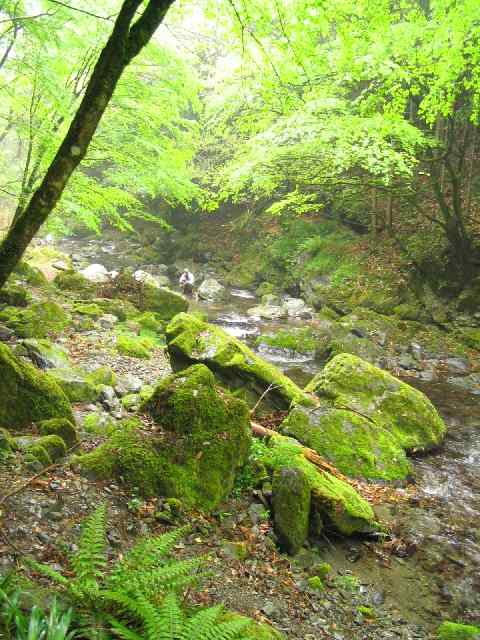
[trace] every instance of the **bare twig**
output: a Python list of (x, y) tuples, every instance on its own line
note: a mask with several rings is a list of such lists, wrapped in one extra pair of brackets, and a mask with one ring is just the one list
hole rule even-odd
[(251, 415), (254, 416), (257, 408), (270, 391), (280, 388), (280, 386), (275, 384), (271, 383), (265, 390), (261, 395), (254, 406), (250, 412)]

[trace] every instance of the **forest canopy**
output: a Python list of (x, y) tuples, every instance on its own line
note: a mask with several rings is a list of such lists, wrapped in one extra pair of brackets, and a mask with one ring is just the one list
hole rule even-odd
[[(431, 246), (425, 248), (419, 240), (406, 249), (419, 264), (433, 250), (447, 258), (460, 282), (470, 279), (478, 266), (478, 125), (480, 110), (479, 32), (480, 7), (475, 0), (341, 1), (287, 0), (239, 0), (190, 2), (186, 0), (172, 4), (165, 20), (142, 51), (126, 67), (89, 149), (48, 221), (48, 228), (63, 232), (85, 226), (99, 232), (105, 222), (127, 230), (135, 218), (144, 217), (167, 225), (164, 212), (176, 207), (197, 214), (232, 205), (279, 215), (304, 215), (324, 210), (377, 235), (402, 230), (429, 228)], [(3, 0), (0, 17), (0, 80), (4, 97), (0, 119), (3, 230), (14, 216), (19, 217), (43, 178), (84, 95), (90, 76), (118, 13), (120, 2), (87, 0), (79, 6), (69, 2)]]

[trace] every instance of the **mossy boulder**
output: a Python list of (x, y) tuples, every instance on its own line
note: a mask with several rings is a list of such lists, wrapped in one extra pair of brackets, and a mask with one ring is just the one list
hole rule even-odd
[(26, 307), (30, 303), (32, 298), (30, 293), (23, 286), (16, 284), (9, 284), (0, 289), (0, 303), (16, 307)]
[(269, 389), (264, 402), (274, 407), (284, 409), (289, 407), (292, 402), (309, 406), (314, 404), (312, 398), (275, 367), (261, 358), (239, 340), (231, 336), (220, 328), (202, 321), (191, 315), (182, 313), (175, 317), (168, 325), (166, 331), (168, 349), (173, 367), (178, 371), (192, 363), (199, 362), (208, 366), (226, 386), (235, 391), (241, 390), (250, 404), (254, 405), (259, 396)]
[(39, 424), (39, 431), (42, 436), (55, 435), (60, 437), (65, 443), (68, 448), (73, 447), (78, 441), (78, 433), (73, 423), (67, 419), (57, 418), (43, 421)]
[(117, 337), (116, 348), (120, 354), (139, 359), (150, 359), (153, 345), (149, 339), (137, 336), (122, 334)]
[(307, 539), (309, 528), (311, 493), (310, 483), (303, 470), (298, 468), (283, 467), (275, 471), (273, 478), (273, 503), (275, 530), (281, 547), (291, 554), (296, 554), (301, 548)]
[(341, 353), (328, 363), (322, 372), (315, 376), (306, 388), (308, 392), (317, 394), (323, 401), (329, 401), (332, 407), (355, 413), (392, 434), (406, 451), (428, 450), (440, 444), (446, 434), (446, 426), (433, 405), (423, 393), (373, 365), (353, 355)]
[(434, 407), (424, 394), (380, 369), (351, 354), (340, 354), (328, 363), (323, 371), (315, 377), (306, 388), (309, 392), (316, 393), (319, 399), (318, 406), (308, 410), (301, 406), (294, 407), (280, 426), (280, 432), (297, 439), (305, 445), (314, 449), (326, 458), (343, 473), (350, 476), (387, 481), (406, 480), (413, 470), (406, 456), (406, 452), (430, 449), (440, 443), (445, 435), (446, 427)]
[(63, 263), (63, 269), (72, 270), (72, 262), (69, 255), (50, 245), (41, 245), (39, 246), (29, 247), (26, 254), (29, 265), (40, 270), (49, 282), (53, 280), (58, 273), (58, 269), (56, 268), (55, 264), (59, 262)]
[(51, 376), (40, 371), (31, 365), (14, 356), (12, 352), (6, 345), (0, 344), (0, 423), (9, 428), (22, 428), (32, 423), (52, 418), (65, 418), (73, 422), (74, 420), (70, 403), (61, 388)]
[(157, 314), (153, 312), (149, 311), (150, 312), (145, 312), (135, 317), (135, 320), (139, 325), (142, 329), (146, 329), (155, 332), (160, 332), (164, 329), (164, 324)]
[(16, 448), (15, 441), (7, 430), (3, 428), (0, 428), (0, 461), (4, 457), (11, 453)]
[(47, 466), (63, 457), (67, 451), (65, 442), (59, 435), (47, 435), (39, 438), (25, 450), (26, 456), (26, 460), (37, 459), (43, 466)]
[(62, 307), (55, 302), (50, 300), (35, 303), (24, 309), (19, 309), (12, 307), (8, 307), (0, 313), (0, 319), (20, 337), (25, 338), (46, 338), (52, 335), (58, 335), (70, 324), (70, 316), (66, 313)]
[(25, 261), (20, 261), (16, 266), (10, 279), (18, 278), (30, 285), (40, 287), (48, 285), (48, 280), (42, 272), (41, 270)]
[[(242, 640), (286, 640), (285, 635), (266, 623), (262, 623), (257, 621), (251, 620), (249, 624), (242, 630), (241, 635)], [(226, 612), (222, 617), (222, 621), (228, 622), (235, 620), (249, 620), (246, 617), (236, 613)]]
[(456, 623), (448, 621), (444, 621), (438, 629), (438, 636), (439, 640), (480, 640), (480, 627), (476, 626)]
[(91, 301), (102, 309), (103, 313), (111, 314), (115, 316), (122, 322), (137, 315), (138, 311), (137, 307), (127, 299), (123, 300), (118, 298), (95, 298)]
[(61, 346), (57, 345), (46, 339), (32, 339), (24, 339), (16, 345), (15, 352), (16, 355), (23, 355), (31, 359), (34, 364), (41, 369), (46, 369), (58, 367), (64, 367), (69, 366), (69, 360), (68, 353)]
[(308, 409), (300, 406), (293, 408), (280, 427), (281, 433), (294, 437), (326, 458), (343, 473), (349, 476), (388, 481), (405, 479), (412, 473), (412, 468), (400, 443), (394, 435), (374, 422), (355, 412), (335, 407), (324, 401), (320, 406)]
[(74, 305), (74, 312), (80, 315), (90, 317), (88, 318), (97, 319), (103, 315), (104, 311), (100, 306), (95, 303), (91, 302), (92, 303), (78, 303)]
[(71, 270), (69, 271), (60, 271), (55, 277), (53, 282), (57, 287), (63, 291), (70, 291), (82, 294), (83, 297), (93, 297), (96, 292), (96, 285), (83, 276), (81, 273)]
[(246, 459), (250, 441), (248, 406), (225, 391), (217, 389), (213, 375), (205, 366), (196, 365), (179, 374), (169, 376), (157, 386), (151, 398), (143, 406), (141, 410), (149, 413), (160, 428), (160, 433), (142, 429), (138, 422), (128, 422), (115, 429), (106, 442), (90, 453), (80, 457), (79, 462), (84, 472), (102, 478), (122, 476), (128, 484), (138, 487), (146, 495), (160, 495), (178, 498), (188, 507), (196, 506), (206, 510), (213, 509), (227, 496), (233, 485), (236, 470)]
[(101, 385), (105, 385), (109, 386), (114, 387), (116, 383), (116, 376), (114, 372), (110, 368), (106, 366), (102, 366), (97, 368), (90, 372), (86, 376), (86, 380), (95, 386)]
[(177, 314), (188, 310), (188, 301), (184, 296), (165, 287), (157, 287), (151, 284), (144, 283), (141, 288), (141, 295), (139, 299), (139, 307), (141, 311), (150, 311), (156, 313), (159, 319), (163, 321), (169, 321)]
[[(315, 529), (317, 533), (324, 527), (345, 535), (370, 532), (375, 529), (375, 516), (371, 507), (356, 491), (351, 485), (331, 474), (321, 470), (306, 459), (303, 453), (304, 449), (297, 440), (278, 435), (269, 439), (268, 446), (260, 459), (274, 474), (286, 469), (295, 469), (308, 483), (311, 494), (310, 529), (312, 530), (312, 517), (314, 517)], [(291, 514), (291, 522), (290, 526), (296, 537), (296, 532), (303, 530), (305, 510), (292, 509)], [(285, 532), (288, 528), (288, 513), (284, 511), (281, 535), (285, 537)], [(297, 514), (300, 519), (300, 523), (296, 522)]]
[(63, 390), (65, 394), (72, 403), (88, 403), (95, 402), (98, 397), (98, 392), (95, 385), (88, 379), (88, 374), (82, 369), (78, 367), (65, 367), (52, 369), (49, 373)]
[(461, 330), (460, 334), (460, 339), (469, 347), (478, 351), (480, 351), (480, 328), (466, 328)]

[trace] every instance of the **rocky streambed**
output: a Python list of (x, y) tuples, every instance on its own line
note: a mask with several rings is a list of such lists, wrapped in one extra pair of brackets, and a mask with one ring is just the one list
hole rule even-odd
[[(324, 537), (317, 546), (309, 546), (293, 561), (276, 555), (273, 533), (264, 516), (266, 496), (259, 493), (252, 503), (233, 500), (216, 519), (204, 520), (202, 532), (190, 538), (185, 548), (216, 549), (219, 579), (226, 562), (230, 576), (221, 587), (213, 579), (206, 591), (234, 606), (237, 599), (244, 599), (243, 611), (271, 619), (292, 638), (364, 639), (369, 638), (430, 638), (441, 619), (448, 618), (480, 623), (480, 531), (478, 527), (480, 512), (478, 463), (480, 459), (480, 379), (474, 354), (438, 328), (398, 322), (363, 309), (344, 316), (314, 312), (303, 301), (286, 296), (259, 297), (256, 292), (210, 286), (203, 299), (192, 301), (191, 307), (232, 335), (239, 338), (301, 386), (308, 382), (334, 353), (353, 353), (390, 371), (422, 390), (432, 400), (448, 425), (448, 435), (441, 449), (414, 460), (416, 486), (401, 488), (376, 505), (376, 512), (391, 532), (386, 541)], [(169, 367), (159, 347), (151, 361), (111, 355), (105, 332), (99, 329), (72, 336), (68, 345), (75, 362), (83, 366), (108, 365), (119, 375), (133, 375), (145, 385)], [(107, 269), (137, 268), (174, 286), (182, 265), (148, 265), (133, 255), (139, 246), (125, 251), (116, 243), (66, 241), (60, 247), (71, 255), (77, 269), (99, 262)], [(132, 531), (151, 526), (144, 513), (134, 513), (133, 497), (116, 484), (105, 484), (100, 488), (105, 497), (112, 495), (119, 520), (112, 537), (131, 534), (121, 523), (127, 513), (132, 520)], [(72, 501), (72, 520), (98, 499), (98, 487), (65, 470), (56, 480)], [(56, 506), (47, 499), (40, 511), (33, 492), (28, 491), (20, 500), (18, 532), (23, 537), (30, 526), (39, 528), (38, 519), (43, 508), (47, 514)], [(308, 567), (328, 562), (334, 568), (320, 592), (309, 580)], [(39, 544), (47, 554), (58, 528), (54, 517)], [(196, 273), (198, 282), (215, 279), (215, 272), (204, 264)], [(81, 492), (81, 500), (75, 500), (75, 492)]]

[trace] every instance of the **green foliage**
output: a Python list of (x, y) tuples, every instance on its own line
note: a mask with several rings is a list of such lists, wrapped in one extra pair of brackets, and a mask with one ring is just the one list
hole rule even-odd
[(74, 574), (73, 578), (68, 578), (48, 565), (29, 560), (29, 566), (45, 577), (58, 589), (60, 594), (81, 612), (87, 625), (95, 625), (104, 618), (113, 604), (124, 598), (130, 598), (134, 596), (148, 597), (153, 593), (158, 595), (167, 591), (178, 591), (188, 585), (195, 583), (198, 578), (198, 569), (203, 562), (201, 558), (178, 561), (169, 559), (168, 555), (178, 541), (186, 532), (186, 528), (175, 530), (159, 536), (140, 540), (109, 569), (107, 568), (106, 545), (106, 505), (102, 504), (84, 522), (77, 552), (71, 556), (70, 561)]

